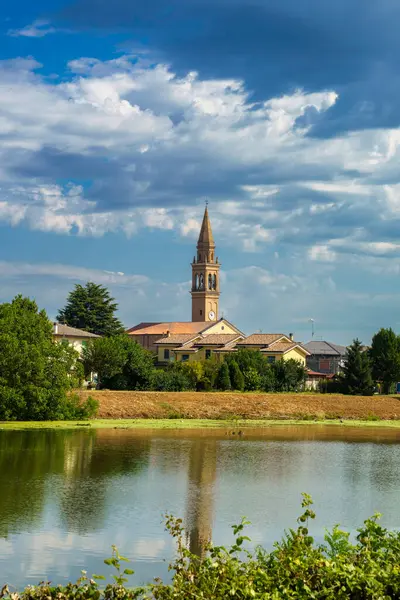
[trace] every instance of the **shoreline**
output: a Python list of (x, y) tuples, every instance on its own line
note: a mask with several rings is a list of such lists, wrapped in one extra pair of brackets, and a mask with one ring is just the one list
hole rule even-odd
[(11, 430), (20, 430), (45, 429), (52, 430), (56, 429), (89, 430), (107, 429), (134, 430), (159, 429), (169, 430), (234, 429), (246, 428), (267, 429), (271, 427), (294, 426), (324, 426), (368, 428), (379, 428), (400, 429), (400, 420), (395, 420), (329, 419), (320, 420), (316, 419), (252, 419), (222, 420), (204, 419), (95, 419), (80, 422), (74, 421), (39, 421), (17, 422), (0, 422), (0, 431)]

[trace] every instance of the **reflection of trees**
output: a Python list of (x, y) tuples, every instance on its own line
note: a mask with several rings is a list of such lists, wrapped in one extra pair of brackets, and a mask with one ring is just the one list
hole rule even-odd
[(132, 435), (128, 436), (118, 435), (126, 432), (74, 431), (29, 430), (31, 431), (0, 431), (0, 537), (6, 537), (10, 532), (15, 533), (35, 527), (43, 516), (47, 496), (55, 498), (61, 510), (61, 519), (68, 531), (88, 532), (102, 525), (106, 509), (108, 481), (122, 475), (139, 471), (146, 465), (149, 452), (150, 438), (139, 439)]
[(84, 436), (77, 444), (75, 440), (66, 450), (66, 468), (60, 500), (62, 522), (69, 531), (75, 531), (80, 534), (89, 532), (101, 527), (105, 519), (107, 507), (107, 491), (110, 485), (110, 480), (115, 479), (115, 485), (118, 485), (118, 477), (138, 472), (147, 465), (150, 445), (150, 438), (137, 438), (131, 433), (127, 437), (124, 432), (112, 431), (97, 431), (94, 437)]
[(190, 550), (197, 555), (202, 555), (205, 543), (211, 540), (213, 519), (214, 487), (216, 475), (217, 449), (217, 444), (216, 440), (204, 439), (199, 438), (192, 441), (191, 447), (189, 453), (188, 481), (189, 485), (187, 498), (186, 525), (188, 536), (188, 542)]
[(64, 443), (65, 437), (61, 432), (49, 431), (0, 431), (0, 537), (6, 537), (11, 533), (32, 528), (37, 524), (41, 517), (45, 502), (45, 491), (46, 478), (49, 474), (62, 473), (64, 465)]

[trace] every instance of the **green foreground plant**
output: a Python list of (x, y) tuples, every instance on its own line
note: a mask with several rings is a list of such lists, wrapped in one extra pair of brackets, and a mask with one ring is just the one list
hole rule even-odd
[(21, 593), (12, 592), (5, 585), (0, 593), (0, 598), (6, 600), (117, 600), (151, 599), (155, 600), (198, 599), (220, 600), (229, 598), (238, 599), (277, 599), (304, 598), (341, 600), (347, 598), (358, 600), (400, 598), (400, 533), (386, 530), (379, 523), (379, 513), (365, 521), (353, 544), (348, 532), (343, 531), (337, 526), (326, 532), (324, 544), (316, 544), (309, 532), (309, 521), (315, 518), (310, 496), (303, 494), (303, 512), (298, 519), (298, 527), (287, 531), (280, 542), (275, 543), (272, 552), (259, 547), (252, 552), (242, 546), (250, 540), (243, 532), (248, 523), (244, 518), (238, 525), (233, 525), (234, 542), (230, 548), (206, 544), (204, 555), (200, 557), (191, 553), (185, 542), (185, 534), (181, 520), (167, 515), (166, 527), (176, 541), (177, 551), (176, 558), (169, 568), (173, 572), (172, 581), (166, 584), (159, 579), (142, 588), (127, 588), (128, 577), (134, 573), (131, 569), (124, 569), (120, 564), (127, 561), (114, 546), (111, 558), (105, 560), (106, 564), (114, 568), (113, 582), (101, 588), (98, 581), (106, 579), (101, 575), (94, 575), (90, 580), (83, 570), (81, 578), (75, 583), (64, 586), (54, 586), (47, 582), (28, 587)]

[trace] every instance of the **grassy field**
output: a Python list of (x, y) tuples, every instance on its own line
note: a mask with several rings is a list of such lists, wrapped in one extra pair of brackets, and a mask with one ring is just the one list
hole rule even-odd
[(91, 395), (99, 400), (100, 406), (98, 417), (102, 419), (164, 419), (173, 420), (202, 419), (231, 421), (235, 419), (250, 420), (278, 420), (282, 419), (330, 421), (335, 420), (400, 420), (400, 396), (374, 396), (370, 397), (346, 396), (338, 394), (290, 393), (275, 394), (220, 392), (183, 392), (177, 393), (155, 392), (118, 392), (102, 391), (81, 392), (82, 397)]

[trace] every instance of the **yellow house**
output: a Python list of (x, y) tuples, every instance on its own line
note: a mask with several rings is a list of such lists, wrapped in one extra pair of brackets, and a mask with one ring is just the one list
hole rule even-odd
[(226, 319), (222, 318), (215, 323), (203, 323), (200, 331), (188, 333), (173, 333), (169, 331), (160, 339), (155, 342), (157, 350), (158, 363), (165, 363), (176, 360), (181, 361), (201, 360), (219, 356), (224, 352), (234, 347), (237, 342), (244, 339), (245, 335)]
[(53, 338), (56, 342), (67, 341), (71, 345), (78, 351), (81, 356), (82, 350), (87, 344), (89, 340), (94, 339), (101, 336), (79, 329), (55, 322), (53, 325)]
[(236, 345), (236, 349), (243, 348), (259, 350), (263, 355), (267, 357), (268, 362), (272, 363), (280, 359), (287, 360), (294, 359), (306, 366), (306, 358), (310, 353), (301, 343), (294, 341), (292, 335), (287, 336), (283, 334), (269, 334), (255, 333), (239, 341)]

